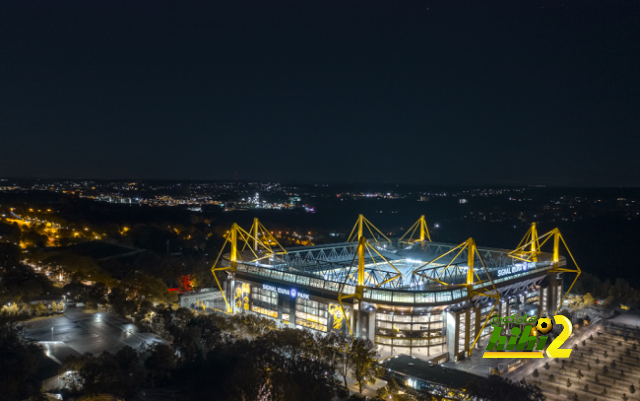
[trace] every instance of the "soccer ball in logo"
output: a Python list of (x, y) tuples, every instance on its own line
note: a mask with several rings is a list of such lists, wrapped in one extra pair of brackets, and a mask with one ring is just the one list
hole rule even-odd
[(537, 320), (536, 325), (535, 327), (538, 332), (543, 335), (549, 333), (553, 328), (553, 324), (551, 318), (547, 317), (542, 317)]

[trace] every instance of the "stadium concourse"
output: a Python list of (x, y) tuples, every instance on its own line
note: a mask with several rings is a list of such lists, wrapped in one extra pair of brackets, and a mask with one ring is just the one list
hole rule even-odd
[[(404, 354), (436, 363), (455, 362), (468, 358), (471, 350), (491, 333), (491, 326), (482, 327), (489, 316), (515, 316), (553, 315), (563, 300), (563, 274), (580, 271), (568, 268), (565, 257), (560, 256), (560, 245), (565, 243), (558, 229), (539, 236), (534, 223), (516, 250), (480, 247), (470, 238), (462, 244), (450, 244), (431, 241), (424, 217), (420, 218), (402, 238), (389, 239), (361, 215), (346, 242), (314, 246), (282, 248), (272, 234), (256, 219), (248, 232), (233, 224), (213, 270), (227, 272), (220, 285), (228, 313), (254, 313), (274, 319), (279, 327), (306, 328), (323, 332), (341, 332), (368, 338), (375, 343), (382, 357)], [(546, 243), (554, 245), (549, 253), (540, 251)]]

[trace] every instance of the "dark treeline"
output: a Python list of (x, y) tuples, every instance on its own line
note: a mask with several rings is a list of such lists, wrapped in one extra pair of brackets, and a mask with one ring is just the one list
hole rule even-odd
[(621, 304), (628, 306), (635, 309), (640, 308), (640, 292), (624, 279), (619, 278), (614, 281), (607, 279), (603, 281), (597, 276), (593, 274), (583, 272), (578, 279), (574, 287), (574, 292), (578, 294), (583, 294), (590, 293), (593, 297), (602, 301), (605, 307), (613, 308)]

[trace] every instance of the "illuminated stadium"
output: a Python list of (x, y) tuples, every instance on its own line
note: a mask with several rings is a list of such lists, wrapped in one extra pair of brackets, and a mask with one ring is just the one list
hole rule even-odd
[[(457, 361), (468, 356), (476, 343), (491, 332), (483, 326), (489, 315), (553, 315), (562, 303), (563, 272), (580, 273), (580, 268), (566, 269), (566, 259), (558, 253), (564, 241), (558, 229), (539, 236), (534, 223), (515, 250), (478, 247), (472, 237), (461, 244), (432, 242), (423, 215), (401, 238), (389, 239), (361, 214), (346, 242), (312, 246), (283, 248), (265, 227), (256, 219), (248, 232), (233, 224), (212, 271), (226, 271), (226, 279), (219, 283), (228, 313), (254, 313), (274, 319), (279, 327), (306, 328), (323, 332), (333, 331), (368, 338), (376, 344), (382, 356), (405, 354), (440, 363), (449, 360)], [(546, 245), (552, 250), (549, 254), (540, 250)]]

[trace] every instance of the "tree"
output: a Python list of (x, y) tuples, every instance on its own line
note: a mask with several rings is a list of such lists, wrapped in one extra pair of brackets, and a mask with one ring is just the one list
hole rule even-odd
[(40, 391), (40, 383), (35, 375), (39, 364), (45, 357), (41, 349), (37, 343), (30, 341), (25, 338), (25, 332), (23, 326), (14, 324), (10, 319), (0, 317), (0, 394), (2, 394), (2, 399), (7, 401), (22, 400)]
[(129, 346), (125, 346), (115, 354), (104, 352), (99, 355), (86, 354), (78, 358), (70, 357), (62, 365), (61, 372), (76, 371), (82, 383), (82, 393), (90, 395), (101, 394), (113, 394), (128, 400), (133, 398), (138, 393), (140, 388), (144, 383), (145, 373), (141, 363), (140, 354)]
[(604, 367), (603, 365), (602, 373), (603, 371), (603, 375), (607, 375), (609, 372), (609, 371), (606, 365)]
[(606, 350), (605, 349), (603, 356), (604, 355), (605, 360), (607, 357), (608, 359), (608, 354)]
[(629, 387), (629, 391), (632, 395), (635, 394), (636, 390), (633, 384), (632, 383)]
[(604, 299), (602, 306), (606, 311), (610, 311), (615, 308), (616, 302), (615, 296), (611, 295)]
[(595, 299), (589, 292), (582, 297), (582, 302), (581, 309), (593, 307), (595, 306)]
[(52, 282), (43, 274), (37, 273), (30, 267), (19, 263), (18, 265), (6, 268), (0, 281), (0, 304), (4, 304), (23, 301), (25, 302), (37, 297), (46, 292), (52, 290)]
[[(260, 338), (255, 340), (239, 339), (231, 340), (212, 350), (205, 357), (190, 364), (181, 364), (174, 379), (184, 385), (190, 399), (199, 400), (215, 399), (221, 401), (251, 400), (298, 401), (330, 401), (334, 395), (336, 383), (333, 375), (324, 374), (328, 371), (328, 366), (321, 361), (304, 358), (293, 359), (284, 354), (283, 348), (273, 349), (272, 342), (278, 341), (274, 333), (269, 333), (270, 341)], [(310, 339), (314, 337), (300, 337)]]
[(590, 341), (594, 341), (593, 335), (591, 334), (590, 333), (589, 339)]
[(585, 392), (588, 392), (589, 390), (589, 385), (587, 384), (585, 384), (584, 389)]
[(320, 350), (320, 358), (341, 376), (342, 376), (344, 382), (344, 386), (347, 387), (347, 382), (346, 378), (348, 374), (349, 366), (348, 350), (350, 346), (351, 338), (348, 333), (340, 332), (331, 332), (323, 336), (321, 336), (317, 339)]
[(253, 338), (261, 336), (276, 328), (273, 320), (250, 313), (244, 313), (240, 314), (237, 314), (231, 317), (232, 321), (243, 328), (243, 334), (247, 334)]
[(545, 399), (541, 389), (533, 384), (513, 382), (509, 379), (494, 375), (490, 375), (488, 379), (471, 382), (468, 386), (469, 393), (477, 397), (495, 401), (511, 401), (515, 400), (524, 401), (541, 401)]
[(571, 378), (567, 378), (566, 384), (567, 388), (570, 388), (572, 384), (571, 380), (569, 379)]
[(119, 287), (114, 287), (108, 297), (108, 300), (113, 310), (118, 316), (125, 317), (129, 315), (133, 315), (136, 310), (136, 303), (132, 300), (128, 300), (126, 295), (124, 291)]
[(600, 361), (598, 357), (595, 359), (595, 362), (596, 364), (600, 364)]
[(358, 383), (360, 392), (361, 394), (363, 385), (367, 383), (371, 384), (375, 383), (375, 376), (378, 371), (377, 360), (378, 354), (375, 345), (368, 339), (357, 338), (353, 340), (349, 354), (353, 371), (353, 377)]
[(417, 399), (411, 395), (404, 392), (400, 393), (400, 388), (395, 379), (391, 378), (388, 382), (388, 385), (383, 387), (379, 388), (376, 393), (376, 400), (387, 401), (414, 401)]
[(538, 378), (539, 377), (539, 373), (537, 369), (534, 369), (533, 374), (532, 374), (534, 378)]
[(623, 393), (622, 398), (620, 398), (624, 401), (628, 401), (629, 398), (627, 397), (626, 393)]
[(182, 361), (189, 364), (205, 358), (206, 354), (218, 345), (221, 341), (221, 331), (216, 324), (212, 315), (204, 315), (192, 316), (186, 324), (174, 324), (170, 326), (169, 331), (173, 338), (173, 345), (180, 354)]
[[(11, 268), (16, 266), (20, 263), (22, 251), (18, 246), (11, 243), (3, 242), (0, 245), (0, 270), (5, 269)], [(2, 236), (1, 232), (0, 236)]]
[(587, 367), (588, 372), (591, 372), (591, 367), (589, 363), (588, 362)]
[(168, 379), (171, 375), (173, 370), (176, 368), (178, 359), (175, 352), (172, 347), (160, 342), (155, 342), (150, 346), (142, 350), (145, 358), (144, 364), (148, 372), (147, 377), (152, 387), (156, 382)]
[(545, 362), (545, 364), (543, 366), (545, 370), (549, 370), (550, 368), (550, 366), (548, 362)]
[(579, 369), (576, 374), (578, 378), (578, 379), (582, 379), (584, 376), (581, 371), (580, 369)]
[(582, 343), (583, 346), (586, 346), (586, 340), (583, 340)]
[(551, 382), (555, 382), (555, 376), (552, 374), (550, 374), (548, 378), (548, 381)]
[(577, 393), (574, 393), (573, 397), (572, 395), (572, 400), (575, 401), (579, 401), (579, 397), (578, 397)]
[(129, 299), (142, 298), (159, 303), (170, 303), (177, 300), (177, 295), (173, 292), (169, 292), (165, 283), (159, 278), (148, 275), (141, 272), (134, 271), (122, 280), (120, 287), (125, 289), (126, 294)]

